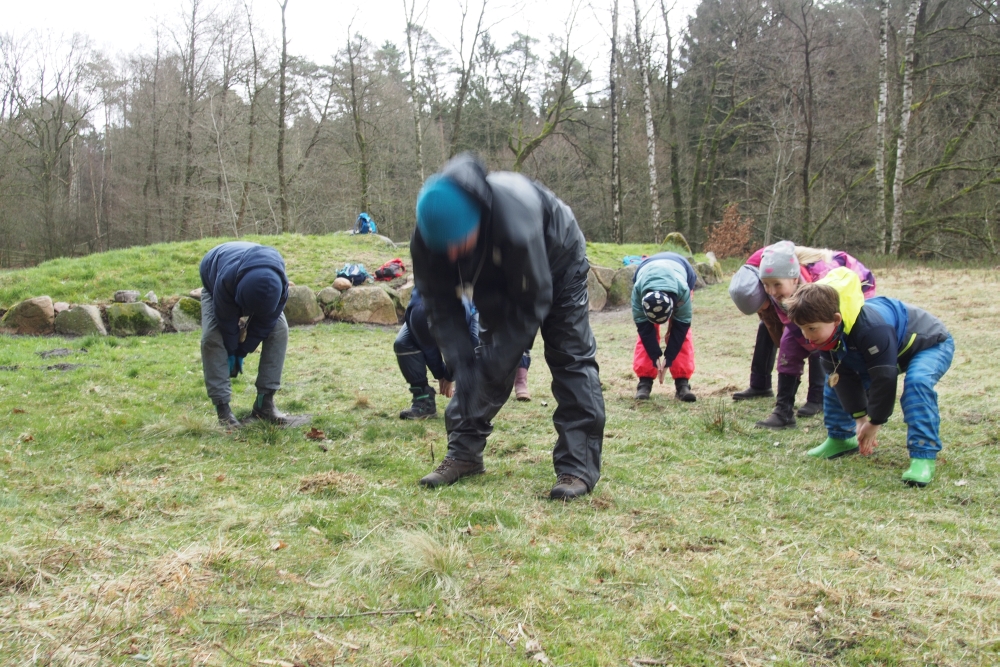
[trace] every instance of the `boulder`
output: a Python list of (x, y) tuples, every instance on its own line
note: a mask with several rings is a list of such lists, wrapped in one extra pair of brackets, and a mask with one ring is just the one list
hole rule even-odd
[(181, 297), (174, 305), (171, 310), (171, 319), (174, 329), (179, 332), (188, 332), (197, 330), (201, 328), (201, 310), (202, 308), (200, 300), (189, 297)]
[(198, 288), (194, 289), (189, 292), (189, 297), (200, 300), (203, 289), (202, 286)]
[(706, 262), (698, 262), (693, 265), (695, 272), (699, 278), (703, 281), (705, 285), (712, 285), (723, 281), (723, 277), (722, 266), (718, 263), (713, 264)]
[(80, 305), (58, 313), (55, 318), (55, 329), (58, 334), (68, 336), (75, 336), (96, 335), (107, 336), (107, 330), (103, 322), (99, 307), (91, 305)]
[(288, 290), (288, 299), (285, 305), (284, 313), (289, 325), (303, 325), (314, 324), (324, 319), (324, 314), (312, 289), (307, 286), (290, 286)]
[(372, 286), (360, 286), (343, 293), (338, 309), (340, 318), (349, 321), (393, 325), (398, 323), (396, 307), (388, 292), (380, 287)]
[(66, 311), (70, 309), (70, 305), (66, 302), (55, 302), (53, 305), (53, 309), (56, 316), (60, 313)]
[(12, 307), (3, 317), (0, 321), (5, 328), (14, 330), (17, 334), (26, 335), (44, 335), (53, 333), (55, 316), (52, 299), (48, 296), (42, 296), (25, 300)]
[(341, 299), (341, 292), (333, 287), (326, 287), (317, 294), (317, 300), (323, 311), (329, 317), (335, 311), (337, 306)]
[(397, 290), (400, 302), (404, 309), (409, 305), (415, 285), (412, 280), (410, 280)]
[(140, 294), (137, 290), (119, 290), (114, 293), (113, 297), (113, 301), (117, 303), (134, 303), (138, 301)]
[(119, 336), (144, 335), (155, 335), (164, 330), (164, 323), (159, 312), (146, 304), (141, 303), (114, 303), (108, 306), (106, 311), (112, 335)]
[(601, 284), (596, 273), (593, 270), (588, 273), (588, 306), (590, 311), (602, 311), (606, 304), (608, 294), (606, 289)]
[(663, 249), (674, 249), (678, 248), (684, 250), (687, 256), (692, 256), (693, 254), (689, 245), (685, 237), (679, 232), (673, 232), (666, 235), (662, 245), (667, 247)]
[(379, 285), (391, 298), (396, 309), (397, 317), (397, 321), (401, 321), (405, 313), (405, 306), (403, 306), (400, 298), (396, 289), (392, 288), (388, 282), (380, 282)]
[(349, 279), (343, 277), (339, 277), (334, 280), (333, 285), (334, 288), (342, 292), (351, 289), (353, 285)]
[(596, 275), (597, 279), (602, 287), (606, 290), (610, 289), (616, 270), (611, 268), (592, 265), (591, 264), (590, 271)]
[(147, 302), (153, 304), (158, 304), (158, 298), (154, 291), (150, 291), (142, 298)]
[(619, 307), (631, 304), (631, 294), (633, 287), (633, 277), (637, 266), (631, 266), (625, 267), (616, 271), (607, 295), (607, 305), (611, 307)]

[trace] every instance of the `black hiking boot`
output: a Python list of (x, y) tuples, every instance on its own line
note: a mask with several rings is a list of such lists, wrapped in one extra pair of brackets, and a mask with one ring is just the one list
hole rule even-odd
[(794, 411), (794, 400), (800, 381), (799, 376), (778, 373), (778, 388), (776, 404), (772, 413), (766, 419), (756, 422), (756, 427), (777, 430), (796, 427), (796, 421)]
[(820, 359), (814, 355), (810, 355), (808, 363), (808, 383), (809, 381), (806, 403), (797, 410), (797, 417), (811, 417), (823, 413), (823, 402), (824, 388), (826, 380), (826, 373), (822, 367)]
[(649, 400), (653, 386), (653, 378), (639, 378), (636, 394), (634, 398), (637, 400)]
[(761, 389), (755, 388), (751, 386), (744, 390), (739, 392), (735, 392), (732, 396), (733, 401), (740, 401), (767, 397), (769, 398), (774, 396), (774, 392), (771, 388)]
[(229, 402), (215, 405), (217, 413), (219, 424), (228, 429), (239, 429), (242, 425), (232, 412)]
[(812, 417), (819, 414), (823, 413), (823, 404), (808, 401), (800, 407), (796, 412), (796, 416), (802, 418)]
[(400, 419), (405, 420), (414, 420), (431, 418), (435, 417), (437, 413), (435, 399), (435, 393), (432, 387), (426, 385), (422, 387), (410, 387), (410, 390), (413, 395), (412, 404), (410, 408), (401, 411), (399, 414)]
[(461, 478), (485, 473), (485, 469), (482, 463), (459, 460), (446, 456), (435, 470), (419, 480), (420, 485), (430, 488), (453, 484)]
[(550, 499), (567, 501), (580, 496), (585, 495), (591, 491), (583, 480), (573, 475), (564, 473), (558, 476), (556, 485), (550, 490)]
[(695, 394), (691, 392), (688, 378), (679, 378), (675, 380), (675, 397), (682, 402), (695, 402), (697, 399)]
[(258, 393), (252, 411), (252, 417), (275, 424), (284, 426), (288, 424), (288, 419), (286, 415), (277, 410), (274, 404), (274, 392), (268, 392), (264, 393)]

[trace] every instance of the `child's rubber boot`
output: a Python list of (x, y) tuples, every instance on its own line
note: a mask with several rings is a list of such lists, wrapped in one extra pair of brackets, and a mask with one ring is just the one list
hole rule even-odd
[(808, 369), (808, 390), (806, 403), (801, 406), (796, 413), (797, 417), (805, 418), (814, 416), (823, 413), (823, 400), (824, 386), (826, 379), (826, 374), (822, 367), (819, 359), (814, 356), (810, 356)]
[(859, 448), (857, 438), (853, 437), (846, 439), (836, 439), (829, 436), (822, 444), (808, 451), (807, 455), (818, 458), (831, 459), (851, 454), (858, 452)]
[(911, 459), (909, 469), (902, 474), (902, 479), (907, 485), (920, 487), (924, 487), (932, 481), (936, 466), (936, 461), (933, 459)]
[(695, 402), (697, 399), (695, 394), (691, 390), (688, 378), (679, 378), (675, 380), (675, 395), (677, 399), (683, 402)]
[(639, 378), (636, 393), (634, 398), (637, 400), (649, 400), (653, 386), (653, 378)]
[(801, 379), (795, 375), (778, 373), (778, 389), (775, 407), (771, 415), (764, 419), (756, 422), (756, 427), (777, 430), (796, 427), (796, 421), (794, 411), (794, 400)]
[(527, 378), (528, 368), (518, 367), (516, 374), (514, 388), (516, 401), (531, 401), (531, 395), (528, 387)]
[(774, 396), (774, 392), (770, 387), (766, 388), (756, 388), (751, 386), (746, 389), (732, 394), (732, 399), (735, 401), (751, 400), (752, 399), (765, 397), (770, 398)]

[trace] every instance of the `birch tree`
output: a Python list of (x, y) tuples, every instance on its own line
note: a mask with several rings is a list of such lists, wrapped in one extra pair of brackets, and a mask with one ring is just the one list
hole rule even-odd
[(647, 142), (647, 163), (649, 175), (649, 193), (651, 212), (651, 223), (654, 243), (660, 243), (660, 219), (656, 161), (656, 141), (652, 110), (649, 72), (650, 44), (643, 40), (641, 27), (642, 22), (638, 0), (633, 0), (635, 12), (635, 37), (640, 80), (643, 90), (643, 106), (645, 118), (645, 127)]
[(912, 112), (913, 82), (916, 59), (915, 39), (918, 15), (922, 13), (926, 0), (912, 0), (907, 15), (907, 22), (904, 49), (903, 78), (901, 100), (901, 111), (897, 144), (896, 164), (893, 187), (893, 209), (890, 248), (890, 255), (899, 256), (903, 231), (903, 188), (906, 177), (905, 162), (908, 148), (909, 128)]

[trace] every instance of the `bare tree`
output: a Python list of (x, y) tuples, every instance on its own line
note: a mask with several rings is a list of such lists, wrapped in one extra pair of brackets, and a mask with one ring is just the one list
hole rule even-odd
[(416, 0), (409, 4), (403, 0), (404, 14), (406, 18), (406, 36), (409, 71), (409, 90), (413, 116), (416, 155), (420, 173), (421, 182), (425, 181), (425, 172), (423, 152), (423, 133), (421, 125), (420, 103), (418, 95), (418, 86), (415, 63), (420, 49), (420, 42), (423, 35), (423, 27), (416, 22), (422, 21), (426, 14), (428, 5), (425, 3), (420, 15), (416, 15)]
[(478, 42), (484, 32), (484, 20), (488, 1), (483, 0), (479, 15), (473, 35), (468, 55), (465, 51), (465, 26), (469, 8), (469, 0), (465, 0), (462, 6), (462, 16), (460, 26), (459, 44), (457, 50), (460, 65), (458, 73), (459, 79), (454, 105), (451, 136), (449, 144), (449, 158), (457, 153), (460, 136), (463, 110), (469, 93), (471, 81), (476, 60), (475, 55)]
[(283, 0), (281, 5), (282, 39), (281, 55), (279, 65), (279, 90), (277, 128), (278, 135), (277, 146), (277, 163), (279, 194), (279, 206), (281, 217), (281, 229), (283, 233), (290, 231), (289, 210), (286, 188), (285, 157), (286, 117), (289, 102), (287, 92), (288, 47), (286, 17), (286, 11), (289, 0)]
[(675, 69), (673, 57), (673, 47), (671, 30), (669, 20), (669, 13), (664, 0), (660, 0), (661, 10), (664, 21), (666, 33), (666, 73), (665, 104), (668, 121), (668, 136), (670, 151), (670, 167), (671, 187), (674, 211), (675, 227), (676, 231), (682, 231), (684, 224), (684, 210), (681, 186), (679, 155), (680, 151), (679, 144), (677, 122), (674, 101), (674, 87)]
[(879, 204), (876, 210), (879, 232), (879, 241), (876, 251), (880, 254), (884, 253), (887, 227), (886, 210), (887, 195), (885, 174), (886, 164), (886, 129), (888, 102), (888, 77), (889, 6), (887, 0), (879, 0), (880, 21), (879, 36), (879, 94), (877, 105), (876, 169), (875, 176), (877, 193), (879, 197)]
[(890, 248), (890, 255), (899, 256), (903, 231), (903, 189), (905, 178), (905, 163), (908, 145), (909, 126), (912, 113), (913, 81), (916, 56), (915, 39), (918, 15), (922, 13), (926, 0), (912, 0), (907, 15), (906, 35), (904, 49), (903, 77), (900, 121), (898, 134), (896, 163), (893, 188), (893, 209)]
[(618, 0), (614, 0), (612, 11), (612, 29), (609, 80), (612, 152), (611, 192), (612, 202), (612, 240), (619, 244), (623, 243), (621, 176), (620, 170), (619, 103), (617, 97), (617, 88), (618, 48), (617, 44), (618, 34), (618, 13), (619, 5)]
[(656, 139), (652, 113), (649, 68), (650, 54), (651, 50), (650, 43), (644, 40), (642, 36), (642, 22), (638, 0), (633, 0), (635, 12), (635, 34), (637, 58), (640, 70), (639, 74), (643, 92), (643, 105), (645, 117), (645, 126), (647, 142), (647, 162), (649, 177), (649, 192), (651, 212), (651, 221), (654, 243), (660, 243), (660, 228), (659, 197), (657, 179), (656, 154)]

